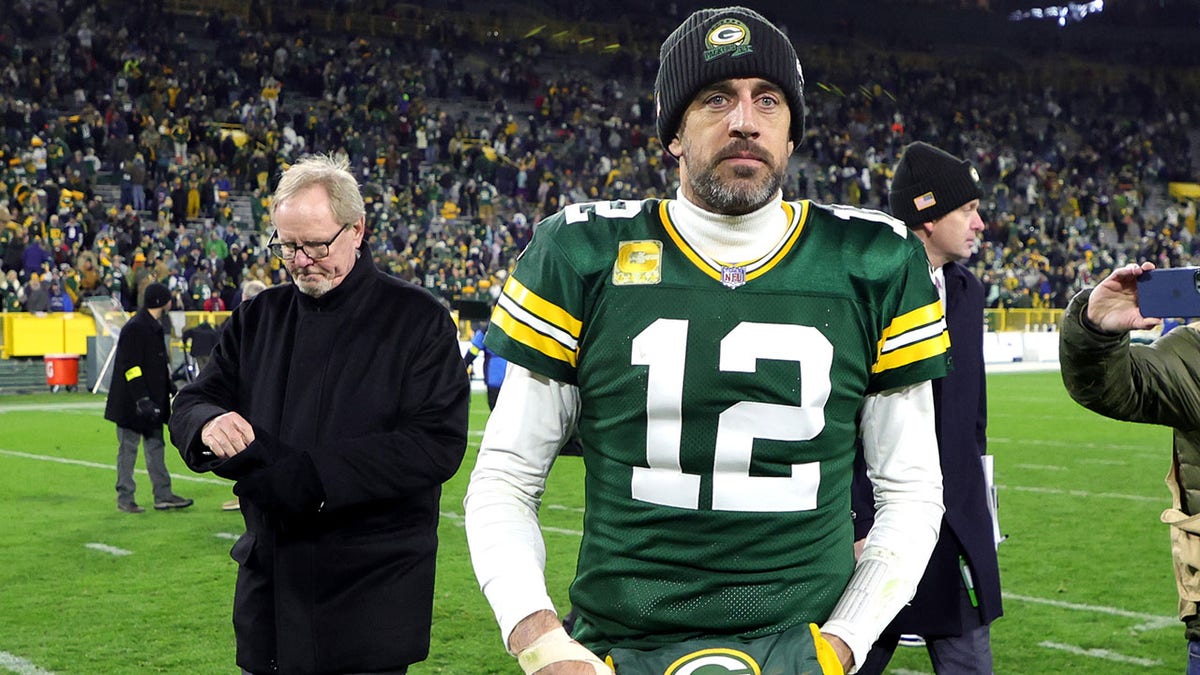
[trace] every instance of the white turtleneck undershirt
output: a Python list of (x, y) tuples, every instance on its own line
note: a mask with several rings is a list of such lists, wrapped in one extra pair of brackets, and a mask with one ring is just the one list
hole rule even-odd
[(677, 198), (669, 203), (673, 223), (686, 241), (694, 248), (711, 259), (727, 265), (742, 264), (758, 260), (772, 251), (786, 234), (790, 224), (786, 212), (782, 207), (782, 193), (777, 193), (775, 197), (762, 207), (748, 214), (737, 216), (722, 215), (707, 211), (687, 200), (681, 189), (677, 191)]

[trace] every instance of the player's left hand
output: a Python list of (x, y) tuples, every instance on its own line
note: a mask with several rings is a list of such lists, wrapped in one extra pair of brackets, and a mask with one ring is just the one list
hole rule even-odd
[(821, 635), (830, 645), (834, 650), (842, 667), (842, 673), (848, 673), (854, 664), (854, 658), (853, 653), (849, 646), (839, 637), (822, 631)]

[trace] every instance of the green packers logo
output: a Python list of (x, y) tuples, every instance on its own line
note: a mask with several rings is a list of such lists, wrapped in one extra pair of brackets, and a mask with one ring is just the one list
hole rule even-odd
[(667, 668), (663, 675), (761, 675), (761, 668), (757, 662), (747, 654), (739, 650), (724, 648), (712, 648), (693, 652), (678, 659)]
[(753, 48), (750, 42), (750, 31), (744, 23), (734, 19), (724, 19), (710, 29), (706, 37), (707, 48), (704, 54), (704, 60), (710, 61), (725, 55), (736, 57), (753, 52)]

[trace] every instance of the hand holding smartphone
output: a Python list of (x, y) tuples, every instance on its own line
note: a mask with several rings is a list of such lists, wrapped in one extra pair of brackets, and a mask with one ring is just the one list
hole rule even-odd
[(1139, 310), (1143, 317), (1170, 318), (1200, 318), (1200, 267), (1182, 267), (1176, 268), (1156, 269), (1144, 272), (1138, 277), (1137, 292)]

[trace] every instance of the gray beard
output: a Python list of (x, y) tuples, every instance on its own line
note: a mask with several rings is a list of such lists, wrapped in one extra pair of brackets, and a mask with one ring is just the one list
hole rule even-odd
[(709, 210), (722, 215), (742, 215), (753, 212), (768, 203), (781, 188), (783, 176), (775, 172), (768, 173), (758, 183), (746, 188), (737, 188), (721, 181), (714, 167), (710, 166), (690, 180), (692, 189), (697, 199)]

